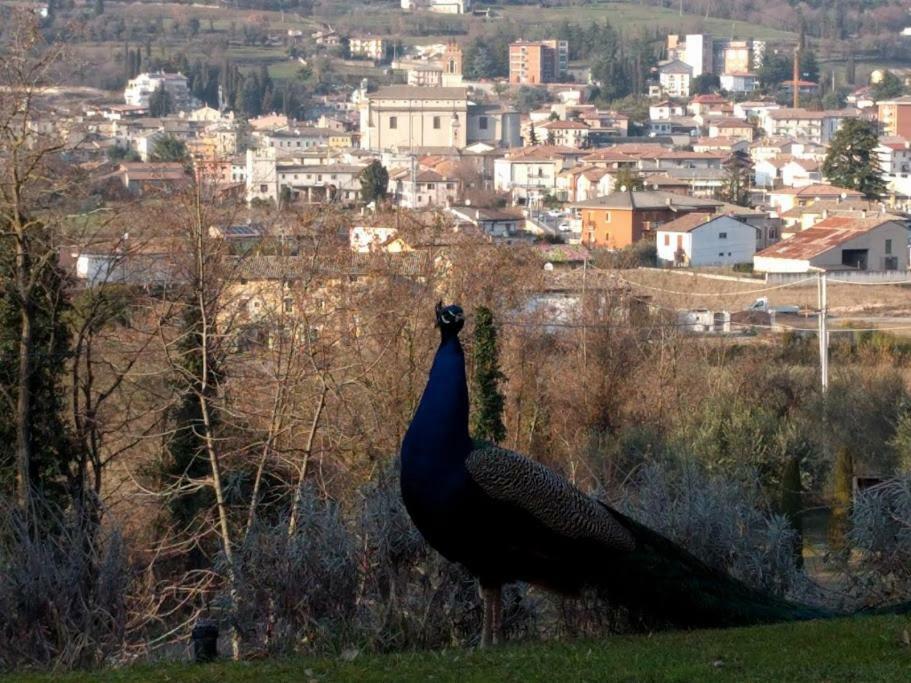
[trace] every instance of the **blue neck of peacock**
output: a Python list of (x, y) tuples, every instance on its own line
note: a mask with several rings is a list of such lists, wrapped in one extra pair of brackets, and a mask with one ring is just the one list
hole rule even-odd
[(471, 449), (471, 441), (468, 427), (469, 405), (466, 377), (464, 353), (457, 335), (453, 334), (443, 338), (436, 354), (429, 378), (408, 435), (423, 453), (430, 455), (436, 460), (463, 461)]

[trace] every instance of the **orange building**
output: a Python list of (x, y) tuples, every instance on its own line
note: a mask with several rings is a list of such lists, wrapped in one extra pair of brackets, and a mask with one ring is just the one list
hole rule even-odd
[(509, 82), (513, 84), (539, 84), (557, 82), (566, 71), (568, 67), (568, 42), (559, 40), (547, 40), (543, 41), (520, 41), (510, 44), (509, 51)]
[(690, 197), (668, 192), (650, 191), (619, 191), (604, 196), (574, 204), (574, 208), (581, 218), (582, 242), (586, 247), (599, 248), (621, 249), (634, 243), (651, 234), (663, 224), (691, 212), (713, 210), (723, 204), (715, 200)]
[(911, 139), (911, 96), (905, 96), (890, 100), (878, 102), (878, 118), (883, 130), (883, 134), (887, 136), (898, 136)]

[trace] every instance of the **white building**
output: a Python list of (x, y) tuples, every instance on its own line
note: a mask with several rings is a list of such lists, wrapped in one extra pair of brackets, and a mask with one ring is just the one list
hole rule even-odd
[(381, 62), (385, 59), (388, 43), (385, 39), (373, 36), (360, 37), (352, 35), (349, 39), (349, 51), (352, 56), (363, 57), (377, 62)]
[(730, 265), (751, 261), (756, 251), (757, 229), (730, 216), (697, 212), (685, 215), (662, 225), (657, 230), (657, 255), (659, 260), (678, 266), (715, 266)]
[(537, 134), (548, 143), (562, 146), (580, 148), (587, 144), (590, 128), (586, 123), (576, 120), (556, 120), (543, 123), (539, 126)]
[(877, 150), (881, 169), (889, 191), (911, 197), (911, 146), (906, 138), (895, 136), (881, 137)]
[(152, 95), (162, 86), (170, 96), (174, 111), (186, 111), (197, 108), (200, 104), (191, 96), (186, 76), (180, 73), (149, 72), (140, 74), (135, 78), (129, 80), (124, 92), (125, 104), (148, 108)]
[(719, 75), (720, 85), (723, 90), (733, 93), (750, 93), (755, 91), (758, 87), (758, 78), (755, 74), (743, 72), (737, 73), (727, 73)]
[(463, 14), (471, 8), (471, 0), (401, 0), (401, 8), (406, 11), (414, 11), (418, 10), (446, 14)]
[(278, 203), (280, 189), (276, 161), (276, 148), (268, 148), (246, 151), (246, 199), (248, 203), (257, 200)]
[(689, 97), (694, 70), (692, 66), (677, 59), (664, 64), (658, 67), (659, 73), (659, 82), (663, 92), (672, 97)]
[(697, 77), (705, 73), (713, 73), (713, 41), (711, 36), (706, 34), (688, 34), (685, 38), (685, 48), (682, 56), (677, 57), (692, 67), (692, 77)]

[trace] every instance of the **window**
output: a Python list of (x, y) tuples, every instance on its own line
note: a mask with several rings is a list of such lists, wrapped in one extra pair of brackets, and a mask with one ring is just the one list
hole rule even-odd
[(479, 119), (479, 129), (482, 130), (487, 130), (488, 128), (488, 118), (485, 116), (481, 116)]
[(720, 232), (719, 235), (719, 239), (727, 239), (727, 233), (725, 232)]
[(260, 193), (267, 193), (268, 191), (268, 185), (266, 184), (261, 184), (260, 187)]
[(664, 246), (669, 246), (670, 244), (670, 236), (667, 232), (664, 235)]
[(887, 255), (891, 255), (892, 253), (892, 239), (886, 239), (885, 242), (885, 254)]
[(391, 116), (389, 120), (389, 128), (392, 129), (397, 129), (397, 117), (395, 116)]
[(441, 128), (441, 120), (440, 116), (434, 116), (432, 120), (433, 129), (437, 130)]

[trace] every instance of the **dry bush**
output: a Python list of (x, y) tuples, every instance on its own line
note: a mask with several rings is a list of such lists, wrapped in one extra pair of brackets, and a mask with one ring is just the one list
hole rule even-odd
[(35, 506), (44, 507), (44, 516), (51, 530), (40, 534), (25, 523), (10, 500), (1, 500), (0, 519), (8, 521), (0, 535), (0, 670), (33, 667), (75, 668), (96, 666), (107, 663), (121, 653), (126, 643), (127, 595), (130, 579), (123, 540), (117, 532), (104, 532), (36, 501)]

